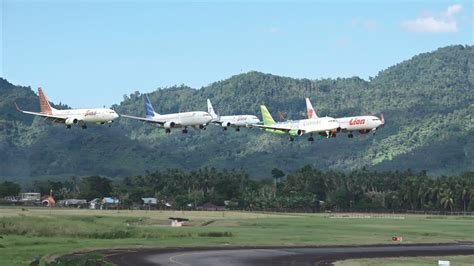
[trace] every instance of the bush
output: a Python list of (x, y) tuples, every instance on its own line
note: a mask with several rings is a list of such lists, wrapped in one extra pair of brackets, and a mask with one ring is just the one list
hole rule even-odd
[(199, 233), (198, 236), (203, 237), (231, 237), (233, 236), (232, 232), (201, 232), (203, 233)]

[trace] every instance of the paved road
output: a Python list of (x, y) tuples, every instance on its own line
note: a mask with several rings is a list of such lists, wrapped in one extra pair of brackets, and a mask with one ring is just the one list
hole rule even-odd
[(214, 265), (316, 265), (329, 265), (336, 260), (358, 258), (392, 257), (405, 256), (432, 256), (455, 255), (474, 255), (474, 244), (444, 244), (442, 245), (409, 245), (338, 247), (293, 247), (251, 248), (232, 248), (222, 249), (190, 248), (126, 250), (111, 250), (106, 252), (106, 256), (113, 262), (119, 265), (203, 265), (209, 266)]

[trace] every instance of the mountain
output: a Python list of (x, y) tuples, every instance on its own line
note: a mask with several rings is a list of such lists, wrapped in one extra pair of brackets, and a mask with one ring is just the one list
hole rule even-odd
[[(320, 116), (329, 115), (335, 117), (364, 114), (384, 115), (387, 123), (375, 134), (357, 135), (351, 140), (344, 133), (333, 139), (318, 139), (312, 144), (302, 137), (291, 143), (283, 136), (268, 134), (256, 129), (229, 130), (225, 131), (211, 124), (205, 131), (191, 131), (186, 135), (177, 130), (168, 135), (155, 126), (123, 118), (111, 127), (90, 126), (86, 131), (76, 128), (67, 131), (61, 125), (53, 125), (15, 111), (13, 105), (14, 100), (27, 110), (38, 110), (37, 97), (30, 88), (15, 86), (1, 78), (0, 85), (0, 178), (19, 178), (25, 180), (36, 178), (57, 178), (70, 176), (97, 175), (120, 177), (168, 168), (194, 169), (199, 167), (242, 168), (255, 178), (268, 177), (275, 166), (289, 172), (308, 164), (316, 168), (348, 171), (364, 167), (377, 170), (427, 170), (430, 175), (454, 174), (474, 169), (474, 52), (474, 46), (457, 45), (441, 48), (433, 52), (421, 54), (382, 71), (368, 81), (356, 77), (318, 80), (296, 79), (255, 72), (236, 75), (197, 90), (184, 86), (158, 89), (148, 95), (158, 112), (163, 113), (192, 110), (206, 110), (206, 98), (211, 98), (215, 109), (222, 115), (247, 113), (260, 115), (259, 105), (265, 103), (276, 119), (280, 110), (289, 119), (302, 119), (305, 115), (304, 97), (310, 97)], [(144, 116), (143, 97), (139, 91), (125, 97), (122, 102), (112, 107), (122, 114)]]

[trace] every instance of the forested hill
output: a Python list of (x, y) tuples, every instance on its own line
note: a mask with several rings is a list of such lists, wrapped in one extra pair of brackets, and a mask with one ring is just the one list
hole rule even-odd
[[(304, 97), (310, 97), (320, 116), (328, 115), (336, 117), (362, 114), (385, 115), (386, 125), (374, 135), (357, 135), (351, 140), (344, 133), (333, 139), (318, 139), (312, 144), (303, 137), (290, 144), (284, 136), (268, 134), (256, 129), (244, 129), (239, 132), (231, 130), (224, 132), (221, 128), (211, 125), (204, 131), (191, 131), (187, 136), (176, 130), (169, 136), (155, 126), (123, 118), (111, 127), (90, 126), (86, 131), (79, 128), (70, 130), (15, 112), (13, 102), (17, 101), (25, 109), (38, 110), (37, 96), (29, 88), (14, 86), (5, 80), (0, 80), (0, 178), (29, 178), (103, 175), (114, 177), (131, 175), (168, 168), (194, 169), (199, 167), (242, 168), (256, 178), (269, 177), (274, 166), (289, 172), (310, 163), (314, 168), (348, 171), (364, 167), (379, 170), (427, 170), (430, 175), (452, 174), (474, 169), (474, 47), (458, 45), (441, 48), (433, 52), (421, 54), (382, 71), (368, 81), (356, 77), (318, 80), (296, 79), (254, 72), (237, 75), (197, 90), (183, 86), (155, 90), (149, 96), (157, 112), (164, 113), (191, 110), (206, 110), (206, 97), (211, 99), (216, 110), (222, 115), (247, 113), (260, 115), (258, 106), (264, 102), (276, 119), (280, 110), (287, 119), (299, 119), (305, 116)], [(114, 107), (121, 114), (144, 116), (143, 95), (135, 91)]]

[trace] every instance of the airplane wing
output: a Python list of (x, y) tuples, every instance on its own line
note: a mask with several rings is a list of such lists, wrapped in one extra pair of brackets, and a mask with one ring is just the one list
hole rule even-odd
[(221, 121), (210, 121), (215, 124), (222, 125), (223, 122)]
[(294, 129), (292, 128), (286, 127), (282, 127), (266, 125), (255, 124), (248, 127), (256, 127), (266, 129), (279, 130), (284, 132), (288, 132)]
[(66, 118), (68, 117), (54, 115), (46, 114), (38, 112), (25, 111), (19, 108), (19, 106), (15, 103), (16, 110), (23, 113), (39, 116), (43, 117), (46, 119), (50, 120), (54, 120), (54, 122), (63, 122), (68, 119)]
[(120, 115), (123, 117), (139, 120), (147, 123), (157, 123), (161, 125), (163, 125), (167, 122), (165, 121), (159, 121), (149, 118), (140, 117), (125, 115)]

